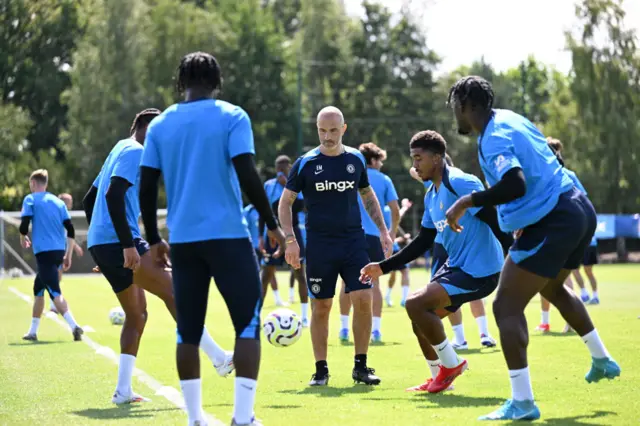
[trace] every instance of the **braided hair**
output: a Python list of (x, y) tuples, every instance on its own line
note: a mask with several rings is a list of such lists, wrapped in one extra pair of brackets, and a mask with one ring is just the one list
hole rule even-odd
[(188, 88), (196, 87), (206, 89), (217, 94), (222, 89), (222, 75), (220, 67), (215, 57), (210, 54), (203, 52), (194, 52), (186, 55), (182, 58), (177, 70), (176, 88), (179, 93), (183, 93)]
[(149, 124), (154, 118), (161, 114), (161, 110), (154, 108), (147, 108), (137, 114), (134, 119), (132, 125), (130, 129), (130, 134), (133, 135), (137, 129), (141, 126), (145, 126)]
[(494, 98), (494, 93), (491, 84), (483, 78), (478, 76), (467, 76), (458, 80), (450, 89), (447, 102), (448, 105), (453, 105), (456, 101), (462, 105), (468, 101), (475, 105), (482, 107), (486, 112), (492, 109)]

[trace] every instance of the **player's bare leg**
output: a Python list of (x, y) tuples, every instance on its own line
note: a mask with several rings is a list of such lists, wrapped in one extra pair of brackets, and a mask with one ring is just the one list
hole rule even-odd
[(388, 284), (387, 293), (385, 297), (385, 301), (388, 307), (390, 307), (393, 305), (391, 297), (393, 288), (394, 288), (397, 274), (397, 271), (394, 270), (389, 273)]
[(295, 302), (295, 288), (296, 278), (294, 270), (291, 270), (289, 278), (289, 304), (294, 304)]
[(372, 327), (372, 313), (373, 289), (364, 289), (362, 290), (353, 291), (348, 294), (353, 306), (353, 328), (355, 352), (355, 366), (352, 375), (353, 379), (357, 382), (362, 382), (366, 384), (375, 385), (380, 384), (380, 379), (374, 375), (374, 370), (367, 367), (367, 356)]
[(28, 333), (23, 336), (23, 340), (32, 341), (37, 341), (37, 333), (40, 321), (44, 308), (45, 303), (44, 296), (35, 296), (32, 308), (32, 319), (30, 327)]
[(272, 265), (264, 265), (261, 272), (262, 293), (263, 301), (266, 296), (267, 291), (270, 284), (276, 300), (276, 306), (283, 306), (278, 290), (278, 285), (276, 275), (276, 267)]
[[(152, 258), (150, 252), (147, 252), (141, 256), (140, 262), (140, 266), (134, 273), (134, 284), (154, 295), (161, 299), (174, 319), (177, 320), (176, 306), (173, 291), (171, 274), (165, 270), (164, 265), (156, 264)], [(200, 347), (207, 355), (213, 364), (220, 376), (225, 377), (231, 373), (234, 368), (232, 352), (227, 352), (220, 347), (213, 339), (205, 327), (200, 342)]]
[(445, 289), (438, 282), (432, 282), (424, 288), (413, 293), (407, 300), (406, 309), (411, 320), (422, 334), (431, 344), (435, 350), (441, 362), (438, 375), (427, 388), (429, 392), (436, 393), (447, 389), (454, 379), (467, 369), (467, 362), (458, 357), (452, 345), (447, 339), (442, 321), (438, 312), (444, 308), (451, 305), (451, 300)]
[(590, 297), (587, 289), (586, 289), (584, 281), (579, 268), (574, 270), (573, 270), (571, 275), (572, 275), (575, 280), (576, 283), (580, 289), (580, 299), (585, 303), (589, 301)]
[(309, 326), (308, 312), (309, 306), (309, 300), (306, 273), (304, 265), (300, 268), (292, 271), (292, 275), (298, 283), (298, 288), (299, 296), (301, 304), (301, 312), (302, 324), (305, 328)]
[(372, 310), (373, 314), (372, 323), (371, 340), (373, 343), (377, 343), (381, 342), (381, 320), (383, 304), (383, 298), (381, 289), (379, 279), (373, 280), (372, 297)]
[(311, 337), (315, 361), (316, 361), (316, 371), (310, 383), (311, 386), (324, 386), (328, 384), (329, 376), (327, 360), (327, 351), (329, 327), (329, 318), (332, 305), (334, 299), (312, 299), (312, 317), (310, 327)]
[(448, 317), (454, 333), (454, 337), (452, 343), (455, 350), (468, 350), (468, 344), (465, 337), (464, 327), (462, 323), (462, 313), (460, 308), (455, 312), (450, 314)]
[(406, 300), (408, 297), (410, 289), (410, 271), (408, 267), (401, 270), (401, 279), (402, 277), (401, 286), (402, 295), (401, 298), (401, 304), (400, 302), (401, 307), (405, 307), (406, 303)]
[(595, 305), (599, 304), (598, 285), (597, 280), (593, 272), (593, 265), (584, 265), (583, 268), (586, 275), (589, 281), (592, 291), (592, 296), (588, 303)]
[(345, 292), (345, 283), (343, 279), (339, 296), (339, 304), (341, 325), (339, 335), (339, 340), (343, 342), (348, 342), (350, 329), (349, 322), (350, 311), (352, 305), (350, 296)]
[[(434, 348), (426, 337), (414, 323), (412, 323), (412, 329), (418, 341), (421, 351), (427, 362), (431, 375), (424, 383), (406, 389), (406, 391), (413, 392), (424, 392), (428, 391), (428, 388), (433, 381), (437, 376), (439, 372), (441, 363)], [(460, 309), (453, 313), (443, 309), (441, 309), (436, 311), (436, 313), (441, 319), (459, 312)], [(449, 386), (448, 390), (452, 390), (454, 386)]]
[[(50, 303), (50, 312), (57, 314), (58, 312), (56, 307), (55, 306), (54, 299), (50, 294), (50, 299), (49, 297)], [(63, 274), (61, 269), (59, 269), (58, 272), (59, 282), (59, 284), (61, 287), (62, 277)]]
[(485, 310), (484, 303), (483, 299), (473, 301), (469, 302), (470, 309), (475, 319), (477, 324), (480, 337), (480, 342), (483, 347), (491, 348), (497, 346), (495, 341), (490, 334), (488, 328), (488, 323)]

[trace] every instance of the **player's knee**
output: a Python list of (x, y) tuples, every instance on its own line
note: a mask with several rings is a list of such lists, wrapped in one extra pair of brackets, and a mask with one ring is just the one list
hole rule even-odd
[(410, 318), (413, 318), (419, 315), (422, 311), (426, 310), (425, 306), (421, 300), (417, 295), (413, 294), (408, 297), (406, 301), (405, 306), (406, 311)]
[(312, 315), (315, 317), (328, 317), (330, 313), (331, 309), (331, 299), (314, 299), (312, 306)]

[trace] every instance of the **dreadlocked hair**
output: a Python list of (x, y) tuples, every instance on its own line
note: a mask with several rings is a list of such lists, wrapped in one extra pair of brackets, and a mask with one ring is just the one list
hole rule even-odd
[(130, 129), (130, 134), (133, 135), (136, 130), (137, 130), (139, 126), (143, 125), (147, 125), (156, 117), (161, 114), (161, 110), (154, 108), (147, 108), (137, 114), (134, 119), (132, 125)]
[(467, 76), (458, 80), (450, 89), (447, 102), (448, 106), (452, 104), (454, 100), (457, 100), (461, 105), (468, 101), (483, 108), (487, 111), (492, 108), (494, 99), (494, 93), (491, 84), (483, 78), (478, 76)]
[(197, 87), (209, 90), (216, 93), (220, 91), (222, 87), (222, 75), (220, 67), (215, 57), (210, 54), (203, 52), (194, 52), (186, 55), (182, 58), (177, 70), (176, 88), (179, 93), (183, 93), (187, 88), (193, 87)]

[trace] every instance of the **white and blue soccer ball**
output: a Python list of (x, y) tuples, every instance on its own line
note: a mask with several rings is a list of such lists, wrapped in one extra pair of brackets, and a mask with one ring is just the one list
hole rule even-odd
[(109, 313), (109, 319), (112, 325), (123, 325), (125, 320), (125, 314), (122, 308), (120, 307), (116, 307), (112, 309), (111, 309)]
[(263, 328), (264, 333), (269, 343), (277, 347), (284, 347), (291, 346), (300, 339), (302, 332), (302, 323), (298, 315), (292, 310), (284, 308), (280, 308), (272, 312), (264, 319)]

